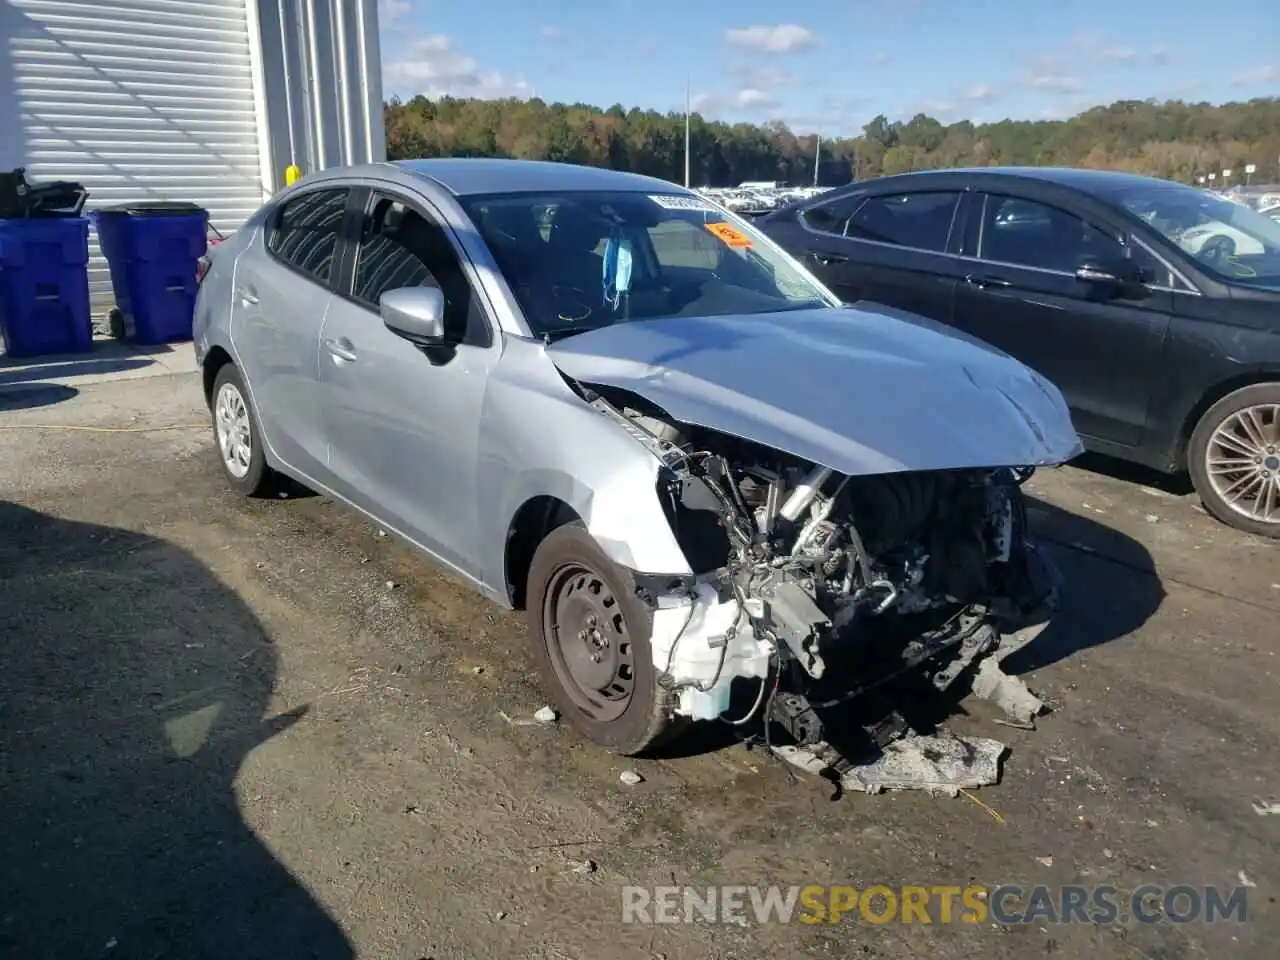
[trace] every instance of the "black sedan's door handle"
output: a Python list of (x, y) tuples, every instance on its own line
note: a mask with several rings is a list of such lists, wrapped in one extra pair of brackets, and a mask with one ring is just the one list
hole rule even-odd
[(814, 252), (809, 254), (809, 258), (815, 263), (822, 266), (826, 266), (843, 263), (847, 263), (848, 258), (844, 256), (831, 254)]
[(1007, 288), (1012, 286), (1011, 282), (998, 277), (968, 275), (964, 278), (967, 284), (978, 289)]

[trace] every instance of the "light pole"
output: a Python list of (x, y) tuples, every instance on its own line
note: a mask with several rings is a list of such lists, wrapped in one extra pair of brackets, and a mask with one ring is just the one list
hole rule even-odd
[(690, 120), (691, 102), (690, 79), (687, 75), (686, 81), (685, 126), (684, 184), (687, 190), (690, 186), (690, 156), (691, 134)]
[(1224, 190), (1226, 187), (1227, 181), (1228, 181), (1233, 171), (1229, 168), (1222, 171), (1223, 176), (1223, 180)]
[(818, 187), (820, 165), (821, 145), (821, 130), (820, 126), (815, 136), (815, 159), (813, 179), (813, 186)]
[(1246, 187), (1251, 186), (1251, 177), (1256, 171), (1256, 165), (1251, 163), (1244, 166), (1244, 170), (1246, 178)]

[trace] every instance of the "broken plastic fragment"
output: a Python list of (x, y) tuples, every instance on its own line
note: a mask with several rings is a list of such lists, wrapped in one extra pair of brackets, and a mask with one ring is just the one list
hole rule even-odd
[(534, 713), (534, 718), (538, 723), (547, 724), (555, 723), (558, 719), (558, 715), (554, 709), (549, 706), (544, 706)]

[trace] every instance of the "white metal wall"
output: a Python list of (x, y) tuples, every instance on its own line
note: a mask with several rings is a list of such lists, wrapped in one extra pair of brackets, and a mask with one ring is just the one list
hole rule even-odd
[[(16, 96), (7, 117), (0, 113), (0, 169), (27, 166), (30, 180), (61, 179), (81, 181), (90, 192), (90, 207), (140, 200), (190, 200), (209, 208), (214, 225), (225, 232), (235, 229), (263, 201), (263, 154), (255, 92), (256, 75), (245, 0), (0, 0), (4, 12), (0, 35), (7, 49), (0, 59), (0, 97)], [(111, 304), (105, 264), (95, 255), (90, 277), (95, 312)]]
[[(285, 168), (294, 161), (306, 171), (385, 159), (376, 0), (0, 0), (0, 171), (25, 165), (30, 180), (66, 179), (83, 182), (90, 193), (89, 208), (139, 200), (191, 200), (210, 210), (213, 225), (224, 234), (234, 231), (283, 181)], [(109, 278), (95, 246), (90, 277), (94, 311), (100, 313), (112, 305)]]

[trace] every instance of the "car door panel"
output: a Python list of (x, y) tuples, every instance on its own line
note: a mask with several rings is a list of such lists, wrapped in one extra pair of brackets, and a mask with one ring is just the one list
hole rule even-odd
[[(869, 300), (921, 315), (942, 323), (951, 322), (955, 287), (961, 269), (955, 257), (948, 255), (951, 229), (960, 195), (956, 190), (865, 197), (845, 221), (827, 230), (811, 230), (807, 242), (806, 265), (845, 302)], [(926, 207), (923, 214), (908, 212), (913, 205)]]
[(319, 403), (318, 350), (321, 329), (333, 298), (328, 283), (337, 241), (336, 233), (346, 204), (346, 188), (315, 191), (289, 201), (254, 241), (251, 249), (237, 259), (233, 292), (231, 338), (251, 389), (259, 422), (271, 450), (287, 469), (322, 481), (326, 476), (326, 444), (323, 428), (314, 415)]
[[(1096, 229), (1068, 211), (1042, 204), (1018, 209), (996, 224), (992, 203), (1008, 212), (1007, 200), (1020, 198), (990, 195), (974, 211), (985, 218), (980, 256), (970, 259), (964, 280), (957, 285), (954, 325), (1017, 358), (1056, 384), (1069, 404), (1077, 431), (1083, 436), (1121, 445), (1135, 445), (1142, 440), (1159, 351), (1173, 308), (1171, 291), (1148, 288), (1142, 299), (1120, 299), (1113, 290), (1078, 279), (1072, 271), (1050, 267), (1057, 257), (1075, 257), (1053, 246), (1077, 244), (1076, 251), (1105, 244), (1111, 232), (1096, 227), (1102, 237), (1088, 232)], [(1117, 251), (1125, 250), (1117, 238), (1111, 237)], [(1076, 229), (1090, 242), (1076, 241)], [(1003, 236), (996, 243), (990, 238), (1003, 230)], [(1035, 264), (1009, 262), (1016, 257)]]
[[(422, 349), (389, 330), (370, 300), (362, 299), (389, 289), (438, 281), (400, 247), (365, 235), (353, 262), (353, 295), (336, 297), (326, 316), (320, 339), (321, 406), (335, 491), (465, 575), (478, 576), (478, 558), (472, 554), (478, 522), (476, 491), (478, 432), (486, 382), (498, 351), (490, 343), (477, 343), (462, 330), (452, 347)], [(460, 292), (445, 280), (447, 310), (476, 311), (476, 303), (457, 304)], [(379, 267), (361, 271), (362, 256), (366, 264), (379, 257)]]

